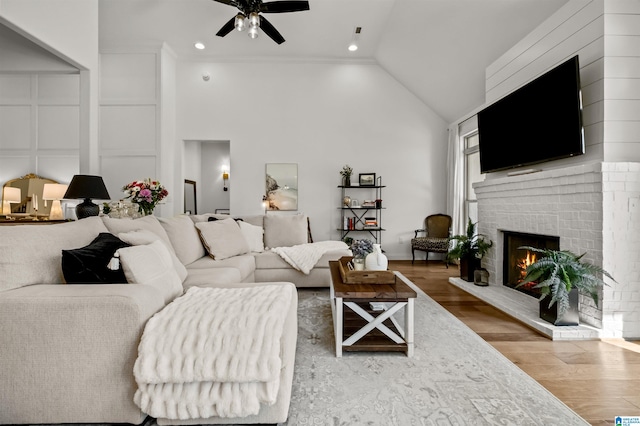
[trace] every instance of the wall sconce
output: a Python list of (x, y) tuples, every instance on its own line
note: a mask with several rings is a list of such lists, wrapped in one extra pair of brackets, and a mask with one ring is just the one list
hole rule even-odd
[(224, 169), (222, 174), (223, 182), (223, 189), (224, 191), (228, 191), (227, 182), (229, 178), (229, 173), (225, 170)]

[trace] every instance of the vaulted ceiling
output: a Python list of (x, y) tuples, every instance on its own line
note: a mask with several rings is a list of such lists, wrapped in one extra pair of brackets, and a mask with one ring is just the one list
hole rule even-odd
[[(165, 42), (182, 58), (208, 58), (212, 60), (327, 61), (375, 61), (446, 121), (451, 122), (484, 103), (484, 73), (487, 66), (566, 3), (568, 0), (310, 0), (310, 11), (265, 15), (286, 39), (285, 43), (277, 45), (263, 33), (254, 41), (244, 32), (233, 31), (223, 38), (214, 35), (236, 12), (235, 8), (210, 0), (100, 0), (100, 43), (126, 43)], [(363, 27), (358, 41), (359, 49), (353, 53), (346, 50), (357, 26)], [(204, 43), (206, 48), (200, 52), (193, 48), (196, 41)]]

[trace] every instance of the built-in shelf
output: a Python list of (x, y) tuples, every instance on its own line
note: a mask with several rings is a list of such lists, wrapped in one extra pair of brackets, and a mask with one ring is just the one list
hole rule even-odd
[(556, 326), (539, 318), (539, 303), (537, 299), (505, 286), (493, 284), (485, 287), (479, 286), (456, 277), (450, 277), (449, 282), (454, 285), (536, 330), (554, 340), (592, 340), (613, 336), (605, 336), (603, 330), (588, 325), (568, 326)]

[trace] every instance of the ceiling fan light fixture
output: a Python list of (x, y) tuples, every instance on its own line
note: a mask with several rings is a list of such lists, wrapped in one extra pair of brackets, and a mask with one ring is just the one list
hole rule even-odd
[(251, 12), (249, 15), (249, 24), (250, 28), (258, 28), (260, 25), (260, 18), (257, 12)]
[(253, 27), (253, 26), (249, 28), (248, 33), (249, 37), (252, 39), (256, 39), (258, 36), (258, 27)]
[(243, 31), (245, 28), (245, 16), (241, 13), (239, 13), (235, 18), (234, 25), (235, 29), (239, 31)]

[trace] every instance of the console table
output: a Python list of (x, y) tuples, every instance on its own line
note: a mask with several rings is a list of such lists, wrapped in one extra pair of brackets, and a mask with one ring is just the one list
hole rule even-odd
[[(413, 356), (414, 344), (414, 301), (417, 296), (416, 292), (404, 282), (404, 277), (396, 273), (396, 284), (347, 284), (343, 282), (339, 269), (338, 261), (330, 261), (331, 280), (330, 293), (336, 348), (336, 356), (341, 357), (343, 351), (404, 351), (409, 357)], [(404, 328), (393, 315), (404, 309)], [(380, 307), (380, 310), (373, 310), (372, 302)]]

